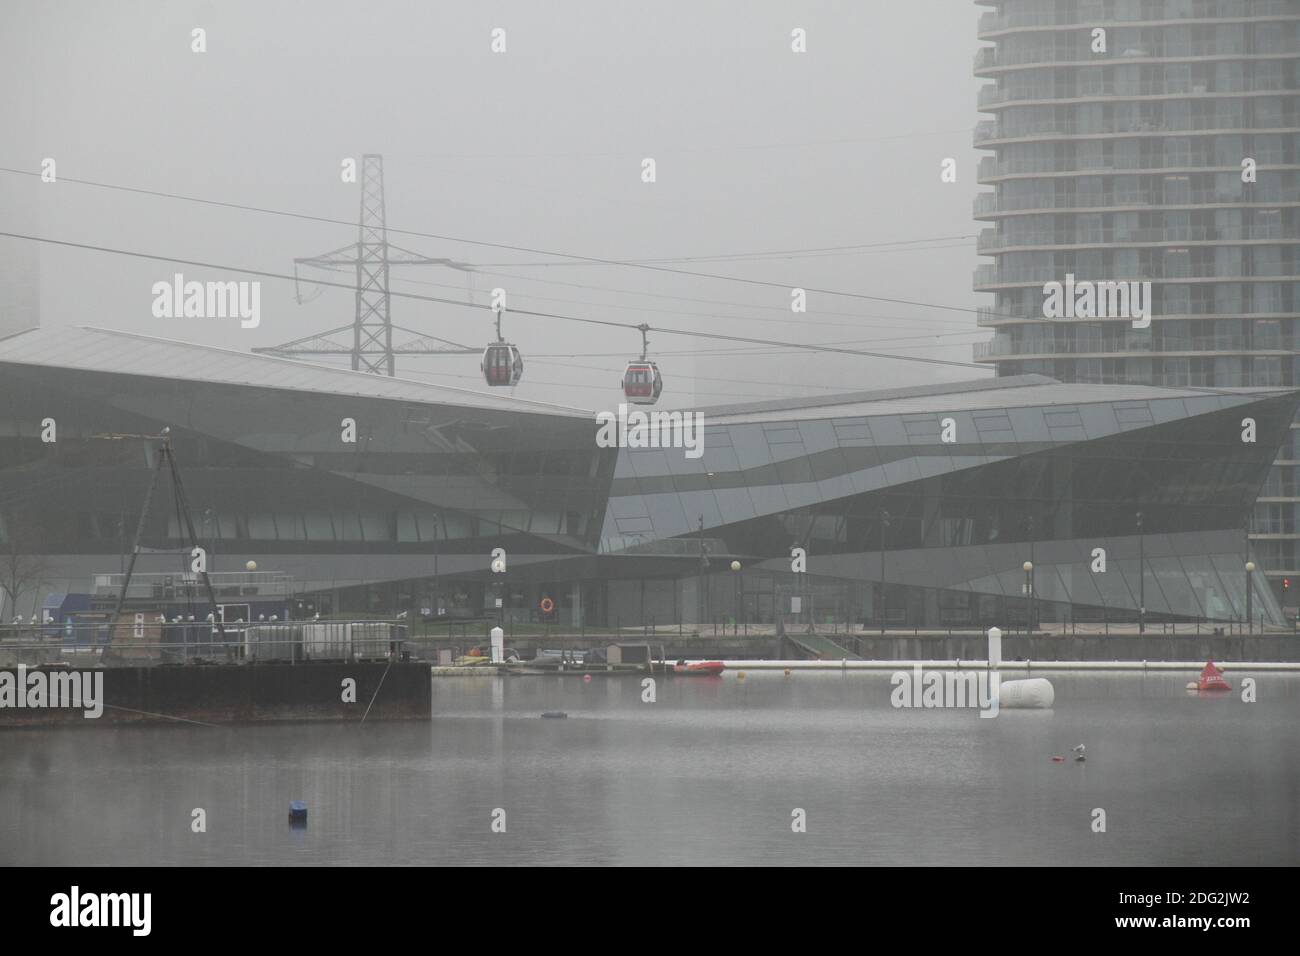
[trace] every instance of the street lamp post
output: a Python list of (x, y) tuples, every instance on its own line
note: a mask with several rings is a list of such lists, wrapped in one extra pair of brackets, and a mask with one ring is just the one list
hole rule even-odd
[(1136, 524), (1139, 540), (1139, 635), (1145, 634), (1145, 569), (1143, 523), (1143, 514), (1139, 510), (1136, 514)]
[(890, 522), (890, 515), (888, 510), (881, 511), (880, 530), (880, 629), (882, 635), (886, 633), (887, 620), (886, 613), (887, 607), (886, 603), (885, 562), (886, 531)]
[(1028, 636), (1032, 630), (1034, 614), (1033, 577), (1033, 565), (1032, 561), (1025, 561), (1022, 566), (1025, 573), (1025, 579), (1024, 590), (1027, 600), (1027, 610), (1026, 635)]
[(1252, 587), (1253, 574), (1256, 566), (1253, 561), (1247, 561), (1245, 566), (1246, 574), (1246, 634), (1249, 635), (1253, 626)]
[(699, 540), (699, 593), (697, 603), (700, 616), (699, 622), (701, 636), (708, 616), (708, 609), (705, 572), (709, 566), (706, 547), (703, 536), (704, 524), (702, 513), (698, 518)]
[(438, 575), (440, 517), (437, 513), (433, 517), (433, 528), (434, 532), (433, 545), (433, 606), (432, 610), (435, 620), (440, 618), (441, 601), (440, 603)]
[(498, 626), (504, 628), (504, 609), (506, 564), (503, 558), (498, 557), (493, 560), (491, 569), (496, 579), (493, 583), (493, 588), (495, 592), (495, 599), (498, 612)]
[(731, 561), (731, 568), (735, 575), (736, 588), (735, 592), (736, 596), (736, 615), (733, 623), (734, 633), (739, 635), (739, 628), (741, 612), (742, 592), (742, 583), (741, 578), (742, 564), (737, 560)]

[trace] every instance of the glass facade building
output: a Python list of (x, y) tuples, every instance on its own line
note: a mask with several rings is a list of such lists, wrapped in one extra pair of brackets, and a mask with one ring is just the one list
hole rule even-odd
[[(0, 236), (0, 336), (39, 326), (40, 259), (39, 243)], [(26, 233), (40, 233), (37, 210), (37, 194), (40, 184), (25, 177), (6, 175), (0, 177), (0, 212), (3, 216), (7, 231)]]
[[(979, 162), (978, 180), (993, 190), (976, 197), (975, 218), (986, 222), (977, 250), (993, 260), (977, 269), (974, 288), (994, 294), (993, 305), (978, 319), (994, 336), (976, 347), (976, 359), (995, 365), (1000, 375), (1043, 373), (1068, 382), (1138, 383), (1175, 386), (1292, 386), (1300, 383), (1297, 321), (1300, 317), (1300, 4), (1293, 0), (977, 0), (989, 9), (980, 16), (975, 74), (992, 81), (979, 92), (978, 107), (989, 116), (975, 127), (975, 146), (992, 151)], [(1300, 571), (1300, 495), (1296, 487), (1300, 432), (1292, 431), (1281, 444), (1276, 466), (1253, 512), (1253, 550), (1280, 597), (1280, 581)], [(1137, 330), (1126, 320), (1044, 321), (1042, 285), (1069, 275), (1088, 281), (1149, 280), (1152, 284), (1152, 324)]]
[[(48, 565), (47, 591), (86, 592), (95, 576), (119, 571), (143, 506), (155, 443), (135, 437), (170, 429), (196, 532), (216, 571), (237, 571), (253, 559), (262, 570), (292, 576), (299, 596), (321, 611), (389, 613), (441, 608), (449, 618), (494, 615), (498, 595), (509, 618), (608, 626), (801, 619), (914, 627), (1013, 625), (1031, 615), (1040, 622), (1132, 621), (1142, 605), (1149, 621), (1236, 621), (1246, 610), (1246, 519), (1300, 400), (1297, 390), (1068, 385), (1038, 375), (703, 409), (700, 447), (637, 447), (636, 430), (618, 447), (602, 447), (593, 412), (120, 333), (67, 328), (29, 331), (0, 340), (0, 543), (38, 549)], [(182, 570), (189, 557), (184, 525), (163, 486), (146, 522), (139, 571)], [(1281, 624), (1278, 605), (1256, 575), (1255, 614)], [(505, 575), (490, 570), (495, 549), (506, 552)], [(795, 548), (807, 554), (807, 572), (794, 571)]]

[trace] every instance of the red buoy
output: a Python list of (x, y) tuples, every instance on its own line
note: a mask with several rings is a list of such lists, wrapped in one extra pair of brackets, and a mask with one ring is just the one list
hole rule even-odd
[(1231, 686), (1224, 676), (1222, 670), (1215, 665), (1211, 659), (1206, 665), (1201, 672), (1198, 682), (1198, 689), (1202, 691), (1231, 691)]

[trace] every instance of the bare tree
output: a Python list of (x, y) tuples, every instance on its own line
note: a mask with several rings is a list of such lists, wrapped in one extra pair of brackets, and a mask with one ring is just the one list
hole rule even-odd
[(41, 528), (22, 514), (7, 513), (0, 516), (0, 595), (8, 599), (9, 613), (15, 613), (25, 595), (39, 588), (50, 576), (51, 566), (46, 556), (37, 552), (44, 536)]

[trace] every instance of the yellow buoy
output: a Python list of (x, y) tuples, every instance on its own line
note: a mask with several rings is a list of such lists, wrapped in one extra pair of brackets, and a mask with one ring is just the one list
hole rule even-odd
[(740, 670), (737, 674), (737, 680), (744, 680), (745, 676), (745, 672)]

